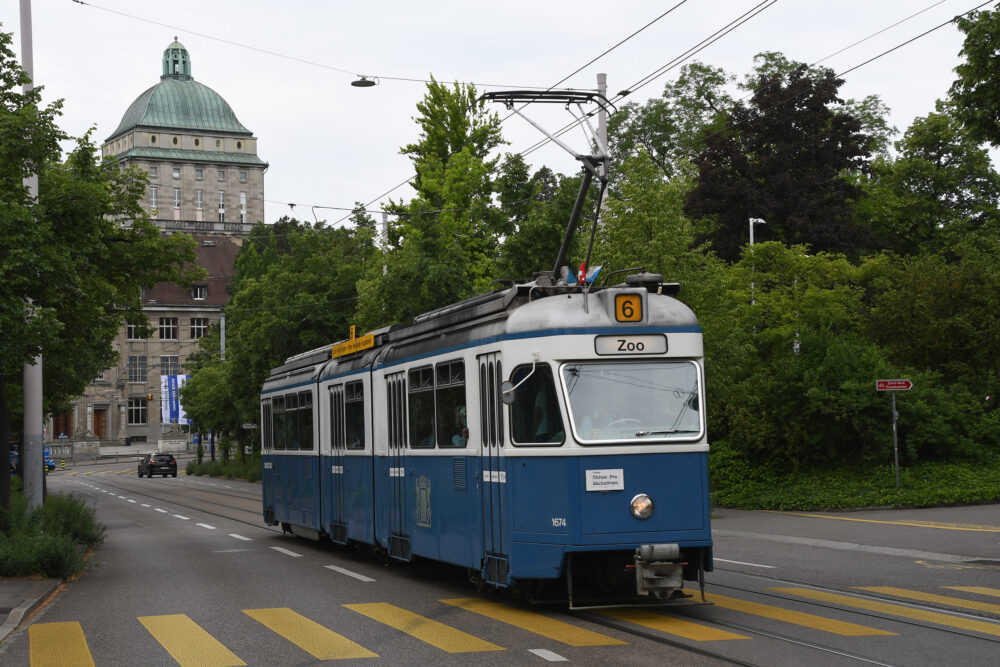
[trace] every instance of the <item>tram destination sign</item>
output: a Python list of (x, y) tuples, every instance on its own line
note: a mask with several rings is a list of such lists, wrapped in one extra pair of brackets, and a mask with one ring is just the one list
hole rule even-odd
[(908, 379), (884, 379), (876, 381), (876, 391), (909, 391), (913, 386), (912, 381)]

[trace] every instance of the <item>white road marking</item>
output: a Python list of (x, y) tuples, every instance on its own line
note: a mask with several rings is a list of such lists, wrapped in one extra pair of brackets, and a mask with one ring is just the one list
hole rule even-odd
[(171, 515), (182, 520), (190, 520), (190, 518), (182, 515), (176, 514)]
[(556, 662), (567, 661), (567, 659), (547, 649), (529, 649), (529, 652), (550, 662)]
[(159, 508), (155, 508), (155, 511), (162, 513), (168, 513), (168, 511), (164, 509)]
[(238, 534), (229, 534), (229, 536), (239, 540), (246, 541), (252, 541), (252, 538), (245, 537)]
[(275, 547), (273, 546), (269, 548), (292, 557), (302, 557), (302, 555), (289, 550), (285, 549), (281, 547)]
[(715, 561), (733, 564), (745, 565), (745, 566), (765, 568), (772, 569), (776, 569), (778, 566), (765, 565), (732, 560), (722, 559), (717, 557), (713, 559)]
[(196, 525), (207, 529), (214, 530), (215, 528), (216, 527), (203, 523), (197, 523)]
[(377, 581), (374, 579), (361, 574), (333, 565), (326, 566), (326, 568), (354, 578), (364, 582), (372, 582)]
[(149, 508), (150, 506), (149, 504), (143, 503), (140, 505), (143, 507)]
[(136, 503), (137, 501), (133, 499), (128, 499), (128, 502), (132, 503)]

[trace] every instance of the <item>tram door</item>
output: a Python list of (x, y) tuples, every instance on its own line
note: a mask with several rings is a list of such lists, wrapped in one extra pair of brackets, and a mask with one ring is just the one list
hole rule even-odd
[(344, 385), (331, 386), (329, 392), (331, 435), (331, 515), (330, 519), (331, 529), (331, 537), (334, 542), (341, 544), (347, 544), (347, 517), (346, 494), (345, 453), (346, 449), (345, 406)]
[(504, 431), (500, 387), (502, 372), (499, 352), (478, 357), (480, 399), (482, 490), (481, 494), (483, 525), (484, 578), (487, 582), (502, 585), (508, 584), (509, 560), (504, 531), (510, 528), (505, 524), (506, 488), (506, 473), (503, 454)]
[(406, 399), (406, 375), (404, 371), (386, 376), (388, 424), (388, 464), (389, 490), (388, 507), (390, 535), (389, 552), (391, 557), (402, 560), (410, 560), (410, 543), (407, 520), (406, 459), (407, 438)]

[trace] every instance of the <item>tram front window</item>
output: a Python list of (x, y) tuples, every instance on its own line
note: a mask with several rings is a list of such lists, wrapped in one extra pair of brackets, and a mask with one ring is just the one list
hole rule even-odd
[(703, 423), (699, 398), (699, 373), (696, 363), (675, 361), (647, 361), (643, 362), (602, 362), (565, 364), (562, 368), (562, 377), (568, 401), (573, 431), (581, 443), (602, 443), (614, 441), (684, 440), (689, 441), (701, 437)]

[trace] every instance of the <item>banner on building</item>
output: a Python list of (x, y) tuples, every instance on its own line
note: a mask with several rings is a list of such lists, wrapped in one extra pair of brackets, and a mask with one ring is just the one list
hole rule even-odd
[(162, 375), (161, 380), (161, 419), (163, 423), (176, 424), (191, 424), (191, 420), (187, 418), (183, 407), (180, 401), (179, 390), (191, 376), (187, 375)]

